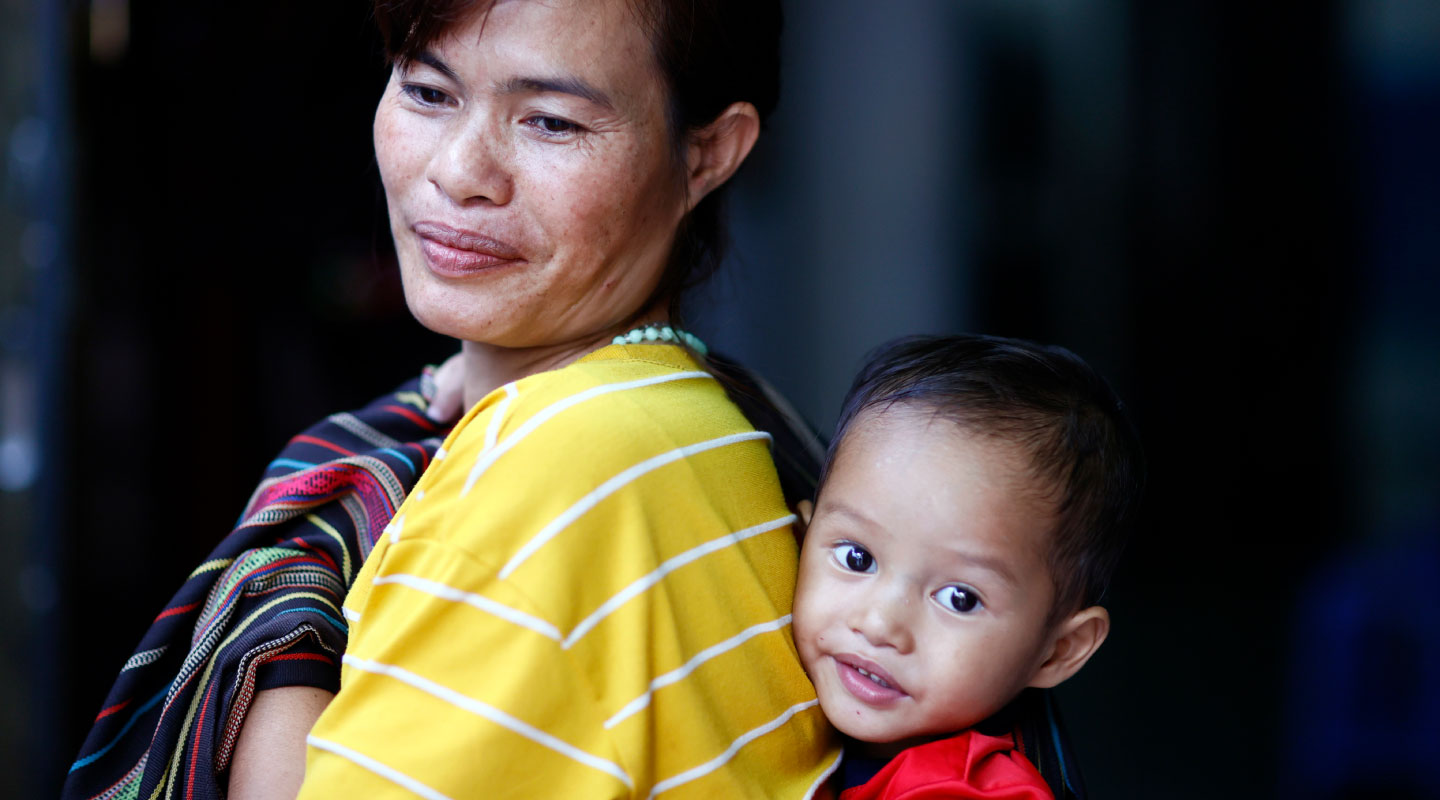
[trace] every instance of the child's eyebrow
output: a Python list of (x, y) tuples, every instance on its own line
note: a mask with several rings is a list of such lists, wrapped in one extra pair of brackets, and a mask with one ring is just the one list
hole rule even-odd
[(881, 528), (878, 522), (859, 510), (848, 505), (843, 500), (834, 500), (826, 503), (825, 507), (826, 513), (836, 513), (849, 518), (854, 522), (872, 528)]
[(969, 566), (991, 572), (1012, 586), (1019, 587), (1019, 582), (1006, 562), (1002, 559), (966, 549), (962, 547), (954, 547), (947, 551), (959, 557)]

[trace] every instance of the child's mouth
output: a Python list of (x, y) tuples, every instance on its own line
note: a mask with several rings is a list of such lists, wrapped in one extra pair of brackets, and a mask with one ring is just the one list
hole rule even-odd
[(893, 688), (888, 682), (876, 675), (860, 667), (854, 667), (860, 674), (881, 686), (885, 688)]
[(851, 695), (868, 705), (884, 707), (897, 702), (906, 696), (905, 691), (898, 686), (894, 679), (879, 666), (854, 656), (834, 657), (834, 662), (840, 684)]

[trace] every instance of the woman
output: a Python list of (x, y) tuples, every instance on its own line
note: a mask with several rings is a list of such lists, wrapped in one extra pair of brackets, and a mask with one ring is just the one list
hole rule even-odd
[(398, 786), (453, 797), (483, 789), (488, 796), (621, 797), (654, 795), (799, 796), (813, 789), (833, 759), (825, 726), (786, 636), (795, 544), (766, 444), (683, 348), (663, 341), (673, 293), (663, 279), (678, 229), (693, 206), (732, 176), (757, 138), (760, 122), (754, 103), (733, 99), (700, 126), (673, 125), (667, 82), (638, 10), (625, 0), (551, 3), (515, 0), (470, 10), (425, 42), (412, 21), (375, 122), (376, 147), (409, 306), (423, 325), (462, 340), (467, 412), (361, 571), (343, 609), (352, 622), (341, 691), (313, 729), (303, 797), (370, 796)]
[[(375, 144), (408, 304), (426, 327), (461, 340), (464, 414), (361, 568), (340, 610), (318, 589), (293, 619), (315, 618), (312, 635), (291, 635), (270, 666), (330, 665), (322, 617), (344, 615), (350, 627), (341, 692), (331, 701), (320, 680), (267, 678), (243, 659), (237, 688), (164, 702), (163, 709), (188, 707), (164, 768), (140, 762), (107, 792), (223, 794), (293, 795), (301, 736), (317, 715), (302, 796), (376, 796), (401, 788), (428, 796), (804, 796), (836, 765), (838, 753), (794, 653), (788, 629), (796, 547), (765, 436), (754, 431), (693, 352), (700, 343), (668, 326), (682, 289), (715, 260), (715, 193), (746, 159), (775, 96), (775, 59), (747, 62), (736, 53), (775, 53), (778, 13), (773, 4), (506, 0), (478, 3), (399, 0), (375, 9), (395, 68), (375, 117)], [(223, 636), (206, 627), (236, 593), (229, 579), (211, 589), (191, 647)], [(72, 794), (108, 746), (94, 734), (72, 775)], [(277, 613), (263, 605), (244, 623), (271, 624)], [(279, 652), (269, 637), (254, 649)]]

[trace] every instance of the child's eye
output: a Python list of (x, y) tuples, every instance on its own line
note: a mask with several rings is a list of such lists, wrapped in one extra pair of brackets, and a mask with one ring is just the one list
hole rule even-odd
[(842, 543), (835, 546), (832, 552), (836, 561), (845, 568), (855, 572), (866, 573), (873, 572), (875, 565), (873, 556), (864, 548), (852, 543)]
[(982, 606), (978, 594), (969, 587), (961, 585), (946, 585), (933, 594), (937, 601), (944, 607), (959, 613), (968, 613)]

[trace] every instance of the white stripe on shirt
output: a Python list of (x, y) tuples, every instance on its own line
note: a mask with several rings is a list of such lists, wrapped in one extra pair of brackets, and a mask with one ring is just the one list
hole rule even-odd
[(559, 628), (547, 621), (505, 605), (484, 596), (464, 591), (439, 582), (413, 575), (401, 573), (374, 578), (371, 585), (399, 584), (445, 600), (464, 603), (512, 623), (536, 632), (556, 642), (562, 641)]
[(652, 680), (644, 693), (628, 703), (602, 724), (607, 731), (649, 705), (655, 691), (665, 686), (673, 684), (683, 679), (705, 662), (733, 649), (759, 634), (780, 630), (789, 625), (792, 619), (791, 615), (787, 614), (773, 621), (757, 624), (723, 641), (702, 650), (683, 665)]
[(563, 649), (568, 649), (608, 616), (632, 599), (648, 590), (673, 571), (712, 553), (728, 548), (748, 538), (792, 524), (797, 518), (793, 515), (786, 516), (711, 540), (668, 559), (651, 572), (635, 581), (602, 604), (578, 624), (566, 637), (562, 644)]
[(528, 420), (496, 447), (483, 451), (472, 468), (459, 496), (464, 497), (479, 477), (498, 459), (545, 422), (567, 409), (604, 394), (678, 380), (703, 378), (714, 379), (708, 372), (690, 371), (659, 375), (631, 381), (596, 386), (555, 402), (543, 409)]
[(648, 797), (653, 798), (667, 791), (700, 778), (723, 766), (736, 755), (741, 748), (758, 738), (777, 729), (786, 723), (796, 714), (818, 704), (818, 700), (811, 700), (792, 706), (776, 718), (765, 724), (749, 731), (739, 737), (722, 753), (709, 761), (657, 783), (653, 786)]
[(768, 433), (753, 431), (724, 436), (686, 446), (649, 458), (622, 471), (583, 497), (544, 527), (511, 558), (499, 572), (499, 578), (503, 580), (556, 535), (607, 497), (643, 475), (665, 465), (705, 451), (740, 442), (771, 438)]
[(804, 796), (802, 800), (812, 800), (816, 793), (826, 782), (839, 766), (843, 757), (843, 751), (835, 757), (835, 758), (817, 778)]
[(391, 677), (463, 710), (473, 713), (557, 753), (616, 778), (629, 789), (634, 789), (633, 781), (620, 766), (578, 748), (503, 711), (397, 666), (346, 655), (341, 659), (345, 665), (370, 673)]
[(392, 544), (398, 543), (403, 529), (405, 517), (403, 513), (398, 515), (384, 528), (383, 533), (388, 534)]
[(500, 401), (495, 410), (487, 427), (482, 452), (488, 451), (496, 445), (500, 426), (511, 402), (518, 394), (513, 382), (505, 384), (504, 388), (506, 396)]
[(428, 800), (451, 800), (448, 796), (385, 764), (342, 745), (310, 735), (307, 739), (307, 743), (315, 748), (333, 753)]

